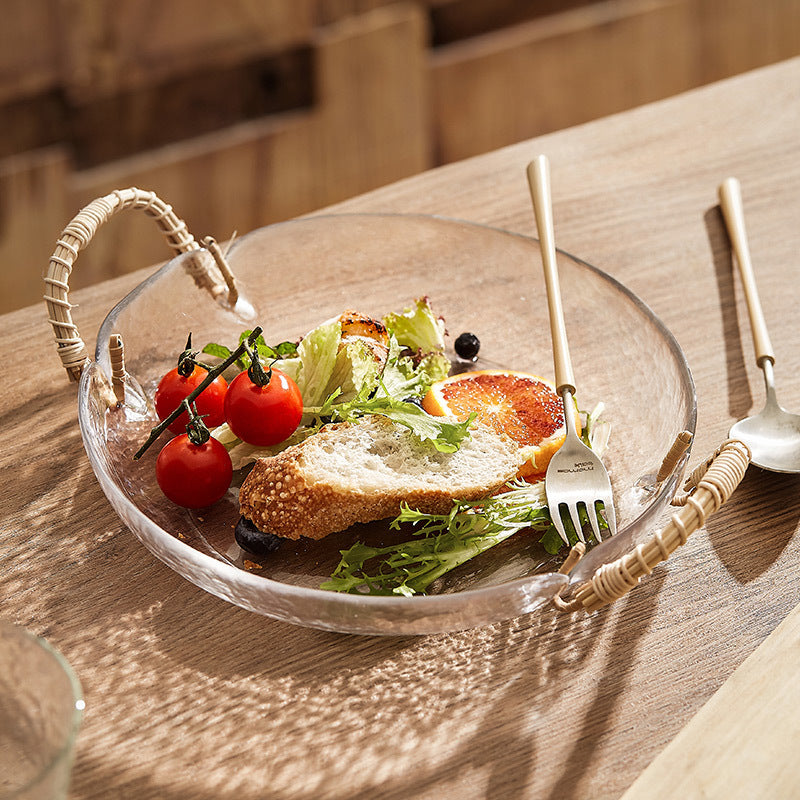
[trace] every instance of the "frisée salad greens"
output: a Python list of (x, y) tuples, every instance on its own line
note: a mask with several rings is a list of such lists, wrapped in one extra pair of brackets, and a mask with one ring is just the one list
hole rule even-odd
[[(342, 552), (342, 559), (329, 580), (320, 588), (360, 594), (409, 596), (424, 592), (435, 580), (474, 557), (525, 529), (539, 535), (538, 541), (548, 554), (555, 555), (566, 546), (552, 523), (546, 501), (543, 480), (531, 484), (517, 479), (509, 484), (509, 491), (477, 501), (455, 501), (448, 514), (429, 514), (420, 512), (405, 505), (398, 516), (389, 525), (396, 530), (405, 522), (416, 527), (414, 540), (381, 547), (372, 547), (359, 543)], [(599, 421), (600, 406), (587, 416), (584, 441), (601, 455), (607, 445), (608, 425)], [(576, 544), (579, 539), (571, 520), (566, 513), (563, 520), (570, 546)], [(580, 520), (585, 527), (588, 522), (587, 511), (581, 506), (579, 510)], [(602, 515), (598, 515), (601, 529), (609, 528)], [(587, 541), (594, 542), (593, 533)]]

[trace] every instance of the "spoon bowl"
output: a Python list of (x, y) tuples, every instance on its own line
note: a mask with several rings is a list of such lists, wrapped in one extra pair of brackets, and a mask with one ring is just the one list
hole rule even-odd
[(800, 416), (787, 411), (778, 404), (774, 383), (774, 357), (756, 286), (745, 228), (740, 186), (736, 178), (727, 178), (719, 188), (720, 204), (742, 280), (748, 309), (757, 362), (764, 375), (767, 399), (765, 407), (760, 413), (741, 420), (732, 426), (729, 435), (744, 442), (751, 451), (751, 463), (763, 469), (786, 473), (800, 473)]
[(751, 451), (751, 463), (758, 467), (776, 472), (793, 473), (800, 472), (800, 415), (788, 412), (778, 404), (772, 384), (772, 363), (766, 360), (764, 367), (767, 386), (767, 402), (765, 407), (760, 413), (741, 420), (732, 426), (729, 435), (744, 442)]

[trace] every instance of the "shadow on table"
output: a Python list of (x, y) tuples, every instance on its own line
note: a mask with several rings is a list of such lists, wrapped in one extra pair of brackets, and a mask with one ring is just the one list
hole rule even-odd
[[(547, 607), (515, 620), (479, 629), (424, 637), (380, 638), (329, 633), (276, 622), (236, 607), (198, 589), (156, 560), (121, 524), (101, 492), (85, 459), (68, 470), (51, 519), (69, 521), (68, 534), (53, 543), (53, 580), (43, 601), (85, 685), (87, 712), (74, 778), (76, 797), (102, 788), (117, 797), (204, 798), (367, 798), (379, 790), (384, 799), (432, 796), (443, 786), (462, 796), (529, 797), (532, 784), (546, 789), (542, 797), (576, 798), (584, 773), (625, 688), (639, 639), (650, 624), (664, 572), (658, 569), (635, 595), (591, 616), (559, 613)], [(59, 458), (30, 489), (32, 493), (67, 467)], [(484, 789), (456, 790), (475, 769), (487, 783)], [(546, 743), (555, 735), (567, 749), (554, 761)], [(241, 744), (240, 730), (247, 730), (245, 750), (229, 751), (225, 739)], [(63, 431), (73, 455), (81, 448), (74, 431)], [(60, 603), (65, 594), (81, 598), (73, 607)], [(119, 702), (120, 692), (140, 698), (137, 703)], [(105, 534), (97, 515), (109, 516)], [(63, 617), (70, 607), (83, 616)], [(565, 709), (564, 696), (578, 703)]]
[(800, 512), (796, 500), (800, 485), (800, 477), (793, 475), (769, 472), (750, 466), (744, 478), (727, 504), (710, 519), (706, 526), (709, 539), (719, 559), (731, 575), (741, 584), (749, 583), (767, 571), (778, 559), (792, 539), (797, 528)]
[[(384, 799), (443, 796), (520, 798), (532, 796), (564, 800), (577, 798), (627, 685), (639, 641), (652, 622), (665, 571), (658, 568), (634, 594), (591, 616), (559, 613), (548, 607), (515, 620), (475, 630), (425, 637), (383, 638), (333, 634), (276, 622), (239, 609), (199, 590), (167, 571), (165, 581), (171, 589), (140, 628), (152, 635), (146, 670), (114, 675), (114, 686), (143, 687), (141, 709), (131, 709), (139, 721), (126, 720), (124, 739), (111, 718), (98, 721), (91, 741), (80, 751), (75, 788), (104, 786), (121, 797), (193, 798), (301, 798), (371, 798), (377, 790)], [(110, 716), (114, 709), (101, 703), (101, 687), (89, 686), (89, 695), (97, 698), (93, 714)], [(226, 731), (241, 748), (245, 729), (246, 748), (232, 752), (226, 749)], [(472, 784), (467, 776), (479, 773), (482, 783)], [(163, 772), (151, 777), (149, 763)], [(556, 759), (551, 744), (561, 743)]]
[(742, 341), (742, 332), (740, 328), (737, 312), (734, 271), (730, 245), (719, 208), (716, 206), (707, 210), (704, 215), (704, 220), (713, 258), (723, 327), (721, 334), (720, 347), (725, 347), (729, 415), (735, 420), (746, 416), (752, 408), (753, 400), (750, 390)]
[[(544, 684), (529, 676), (527, 693), (517, 687), (499, 700), (494, 711), (512, 721), (521, 719), (515, 710), (526, 693), (530, 694), (529, 701), (541, 706), (553, 701), (562, 685), (576, 680), (585, 681), (588, 689), (584, 696), (577, 729), (558, 725), (559, 719), (550, 719), (553, 726), (550, 735), (570, 743), (566, 757), (559, 757), (555, 780), (545, 792), (536, 792), (537, 796), (554, 800), (567, 800), (584, 796), (580, 790), (586, 769), (592, 769), (594, 751), (598, 748), (617, 709), (618, 700), (627, 685), (629, 672), (637, 655), (637, 642), (648, 628), (655, 613), (657, 593), (665, 577), (665, 571), (657, 570), (648, 580), (647, 589), (619, 601), (615, 609), (605, 608), (593, 617), (557, 619), (552, 635), (539, 641), (532, 655), (552, 662)], [(512, 726), (495, 754), (504, 754), (493, 762), (488, 797), (519, 798), (530, 796), (530, 779), (549, 757), (548, 752), (534, 753), (529, 730)], [(581, 674), (582, 664), (588, 658), (604, 628), (611, 625), (613, 629), (604, 635), (610, 638), (602, 653), (595, 657), (591, 676)], [(560, 656), (577, 630), (582, 638), (580, 659), (564, 661)], [(529, 754), (523, 762), (519, 758), (524, 752)], [(539, 741), (547, 741), (540, 730)]]

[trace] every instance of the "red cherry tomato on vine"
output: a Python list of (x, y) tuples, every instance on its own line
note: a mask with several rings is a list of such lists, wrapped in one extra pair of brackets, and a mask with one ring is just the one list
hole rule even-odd
[[(154, 398), (156, 412), (160, 420), (166, 419), (181, 403), (207, 376), (209, 372), (195, 365), (188, 376), (181, 375), (178, 368), (174, 368), (161, 379)], [(219, 375), (194, 401), (199, 414), (208, 428), (212, 429), (225, 422), (224, 401), (227, 389), (227, 381)], [(169, 425), (169, 431), (178, 434), (184, 432), (188, 421), (188, 415), (184, 412)]]
[(229, 385), (224, 404), (227, 423), (235, 435), (243, 441), (256, 446), (269, 446), (282, 442), (296, 430), (302, 417), (303, 401), (299, 388), (293, 380), (278, 369), (272, 369), (270, 381), (262, 386), (253, 382), (248, 372), (241, 372)]
[(156, 462), (156, 476), (159, 486), (168, 499), (180, 506), (195, 509), (211, 505), (223, 497), (230, 486), (232, 477), (232, 467), (231, 460), (225, 447), (212, 437), (202, 444), (193, 444), (187, 434), (180, 434), (169, 441), (161, 450)]

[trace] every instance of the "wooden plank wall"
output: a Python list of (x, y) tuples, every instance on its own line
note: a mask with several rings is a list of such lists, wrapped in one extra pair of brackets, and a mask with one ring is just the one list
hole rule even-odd
[[(0, 29), (0, 253), (7, 277), (0, 312), (40, 301), (42, 272), (61, 228), (85, 203), (116, 188), (133, 185), (157, 191), (184, 218), (197, 238), (209, 234), (221, 239), (306, 212), (432, 167), (663, 97), (758, 66), (800, 54), (800, 0), (453, 0), (267, 0), (220, 3), (215, 0), (26, 0)], [(162, 260), (170, 254), (150, 221), (132, 216), (111, 221), (80, 257), (70, 285), (76, 288)]]
[(511, 143), (628, 109), (763, 65), (800, 54), (800, 2), (796, 0), (771, 0), (768, 4), (751, 0), (612, 0), (569, 9), (439, 48), (430, 57), (437, 157), (442, 162), (455, 161)]
[[(309, 108), (244, 122), (202, 137), (77, 173), (73, 178), (71, 195), (77, 208), (115, 188), (132, 185), (153, 190), (172, 205), (198, 239), (210, 234), (221, 240), (271, 222), (283, 220), (423, 170), (431, 163), (427, 149), (428, 109), (425, 99), (424, 20), (419, 8), (410, 5), (401, 11), (389, 8), (327, 26), (313, 38), (315, 101)], [(81, 276), (75, 271), (75, 286), (93, 282), (111, 271), (115, 275), (164, 259), (164, 244), (145, 218), (106, 226), (81, 258)]]

